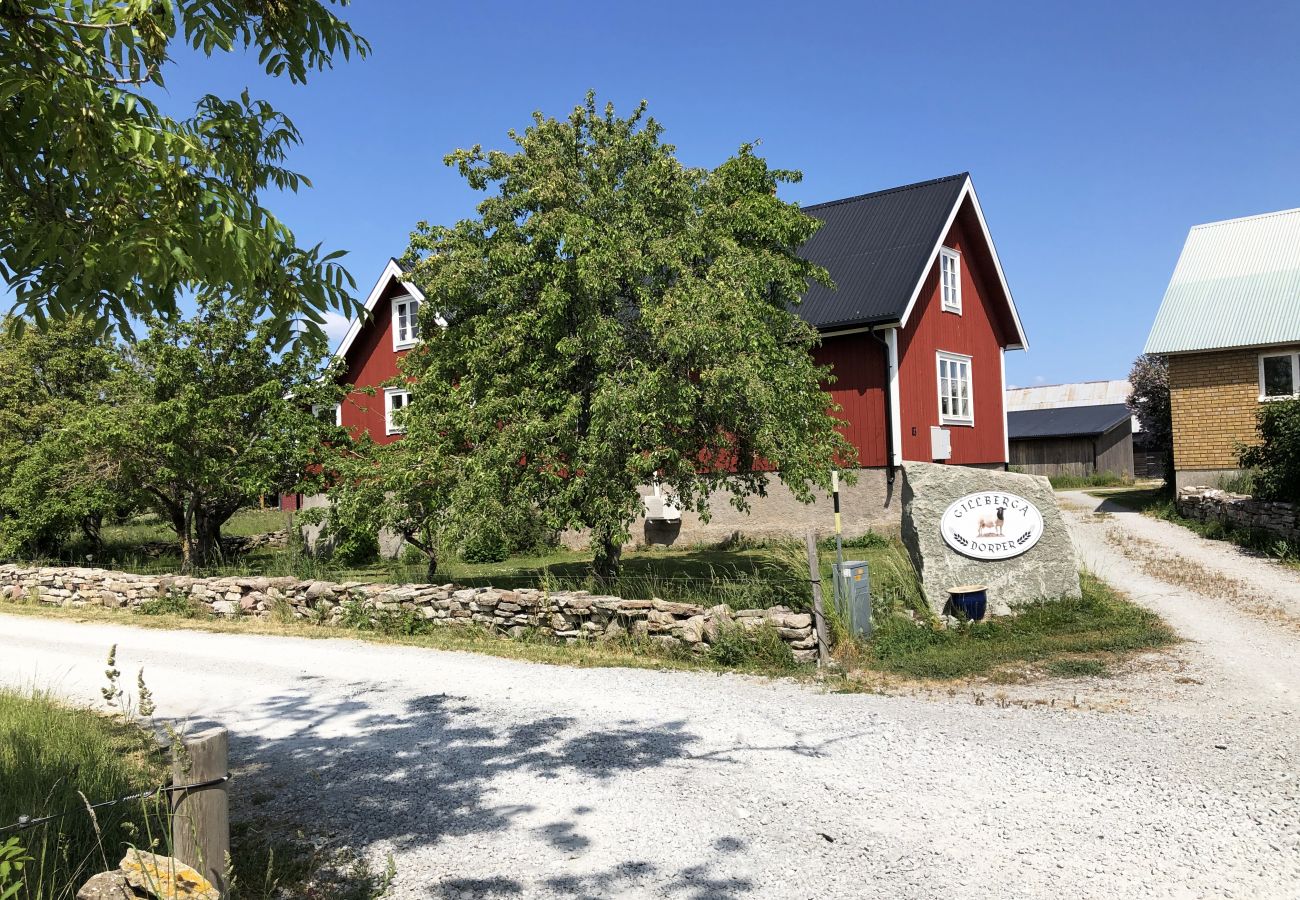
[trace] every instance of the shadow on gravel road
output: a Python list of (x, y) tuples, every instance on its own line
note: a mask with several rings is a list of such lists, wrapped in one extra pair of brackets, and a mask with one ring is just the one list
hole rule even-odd
[[(689, 749), (700, 740), (678, 720), (647, 725), (626, 720), (598, 730), (574, 731), (575, 719), (549, 715), (501, 728), (481, 724), (487, 716), (463, 697), (435, 693), (399, 703), (379, 683), (353, 682), (349, 699), (315, 697), (312, 676), (303, 676), (303, 690), (275, 695), (242, 711), (260, 733), (232, 731), (232, 766), (236, 771), (236, 816), (267, 816), (288, 826), (301, 825), (359, 849), (381, 840), (398, 853), (436, 846), (445, 838), (497, 832), (514, 827), (518, 817), (538, 811), (531, 804), (493, 802), (503, 791), (496, 778), (526, 774), (545, 780), (577, 775), (585, 779), (608, 779), (693, 756)], [(710, 879), (707, 865), (696, 865), (674, 873), (659, 872), (649, 862), (630, 860), (605, 873), (551, 878), (526, 886), (510, 877), (442, 881), (430, 888), (432, 897), (510, 897), (539, 888), (560, 897), (608, 897), (648, 879), (674, 896), (704, 900), (730, 900), (753, 888), (746, 879)], [(559, 819), (536, 831), (561, 857), (585, 850), (591, 841), (579, 831), (579, 819), (588, 809), (577, 807), (571, 820)], [(743, 850), (743, 842), (725, 837), (712, 848), (717, 858)]]

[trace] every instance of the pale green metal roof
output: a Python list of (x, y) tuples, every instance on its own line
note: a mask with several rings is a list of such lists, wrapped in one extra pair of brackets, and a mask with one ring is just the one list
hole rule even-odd
[(1300, 208), (1200, 225), (1191, 228), (1149, 336), (1144, 352), (1160, 354), (1240, 347), (1300, 343)]

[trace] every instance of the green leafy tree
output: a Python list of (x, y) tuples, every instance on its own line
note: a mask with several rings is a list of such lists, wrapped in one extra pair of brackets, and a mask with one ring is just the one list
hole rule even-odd
[(1137, 417), (1143, 432), (1151, 443), (1164, 449), (1163, 469), (1165, 477), (1169, 484), (1173, 484), (1172, 425), (1171, 404), (1167, 361), (1158, 355), (1143, 354), (1136, 359), (1131, 368), (1128, 379), (1132, 388), (1127, 404), (1132, 413)]
[(79, 530), (93, 548), (100, 544), (100, 527), (106, 514), (126, 512), (131, 492), (123, 489), (114, 460), (83, 453), (74, 424), (90, 406), (99, 402), (110, 380), (117, 357), (116, 346), (97, 335), (93, 323), (74, 318), (47, 332), (28, 330), (20, 334), (10, 327), (0, 327), (0, 552), (7, 556), (57, 556), (71, 537)]
[(476, 190), (493, 192), (478, 206), (478, 216), (447, 228), (419, 224), (408, 253), (413, 280), (429, 298), (421, 312), (424, 343), (406, 357), (404, 377), (413, 381), (413, 401), (404, 415), (408, 463), (430, 479), (447, 478), (447, 516), (464, 518), (485, 507), (536, 511), (553, 529), (590, 529), (598, 577), (617, 574), (619, 550), (640, 510), (638, 487), (658, 478), (685, 507), (707, 516), (711, 493), (722, 492), (741, 510), (777, 476), (803, 501), (811, 502), (813, 484), (827, 485), (831, 466), (853, 458), (821, 385), (830, 374), (811, 359), (818, 335), (792, 311), (812, 278), (829, 285), (828, 274), (796, 253), (819, 223), (776, 195), (780, 183), (799, 180), (798, 172), (771, 169), (749, 144), (712, 171), (683, 166), (643, 104), (627, 119), (598, 108), (591, 94), (566, 120), (537, 115), (524, 134), (511, 133), (515, 152), (457, 151), (446, 158)]
[(188, 120), (165, 115), (152, 99), (162, 88), (171, 53), (178, 40), (206, 54), (243, 48), (256, 50), (267, 73), (300, 82), (341, 57), (368, 52), (368, 45), (321, 0), (219, 0), (61, 0), (57, 2), (0, 1), (0, 275), (15, 292), (18, 311), (38, 323), (79, 314), (128, 331), (133, 317), (175, 317), (181, 291), (265, 297), (280, 323), (280, 340), (291, 338), (296, 319), (318, 330), (328, 308), (353, 311), (352, 281), (332, 253), (298, 245), (292, 232), (261, 203), (267, 189), (295, 191), (310, 182), (284, 166), (288, 150), (301, 139), (289, 118), (246, 92), (236, 100), (204, 95)]
[(279, 325), (265, 303), (207, 297), (193, 318), (177, 320), (150, 319), (147, 337), (126, 349), (123, 361), (104, 402), (96, 405), (75, 425), (93, 455), (114, 459), (127, 483), (172, 527), (180, 541), (186, 570), (210, 564), (220, 557), (221, 526), (239, 509), (266, 495), (319, 488), (323, 448), (346, 442), (346, 434), (334, 424), (333, 405), (343, 397), (332, 368), (321, 366), (328, 353), (323, 337), (307, 333), (283, 349), (278, 339)]
[(1254, 493), (1263, 498), (1300, 504), (1300, 399), (1269, 401), (1260, 405), (1257, 414), (1258, 444), (1239, 448), (1239, 461), (1243, 468), (1252, 470)]

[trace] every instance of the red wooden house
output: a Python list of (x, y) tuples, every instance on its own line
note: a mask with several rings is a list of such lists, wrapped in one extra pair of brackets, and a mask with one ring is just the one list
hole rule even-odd
[[(841, 407), (845, 435), (856, 449), (863, 469), (891, 469), (912, 460), (1001, 468), (1008, 461), (1004, 353), (1028, 344), (969, 175), (961, 174), (807, 207), (805, 211), (825, 223), (801, 251), (830, 272), (835, 291), (813, 284), (797, 312), (823, 335), (817, 360), (833, 366), (836, 380), (828, 392)], [(376, 390), (374, 396), (354, 391), (337, 412), (339, 423), (386, 443), (400, 437), (390, 415), (409, 400), (405, 389), (381, 386), (398, 374), (398, 359), (420, 339), (414, 313), (424, 298), (395, 261), (390, 261), (365, 302), (370, 318), (354, 321), (336, 353), (345, 361), (348, 383)]]

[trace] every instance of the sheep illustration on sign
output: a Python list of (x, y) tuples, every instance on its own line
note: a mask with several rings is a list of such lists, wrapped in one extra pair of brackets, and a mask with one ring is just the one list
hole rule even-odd
[(1025, 552), (1035, 545), (1044, 532), (1042, 514), (1035, 505), (1019, 495), (997, 491), (983, 491), (961, 497), (949, 505), (941, 518), (940, 530), (946, 544), (963, 555), (980, 560), (999, 560), (1011, 558)]

